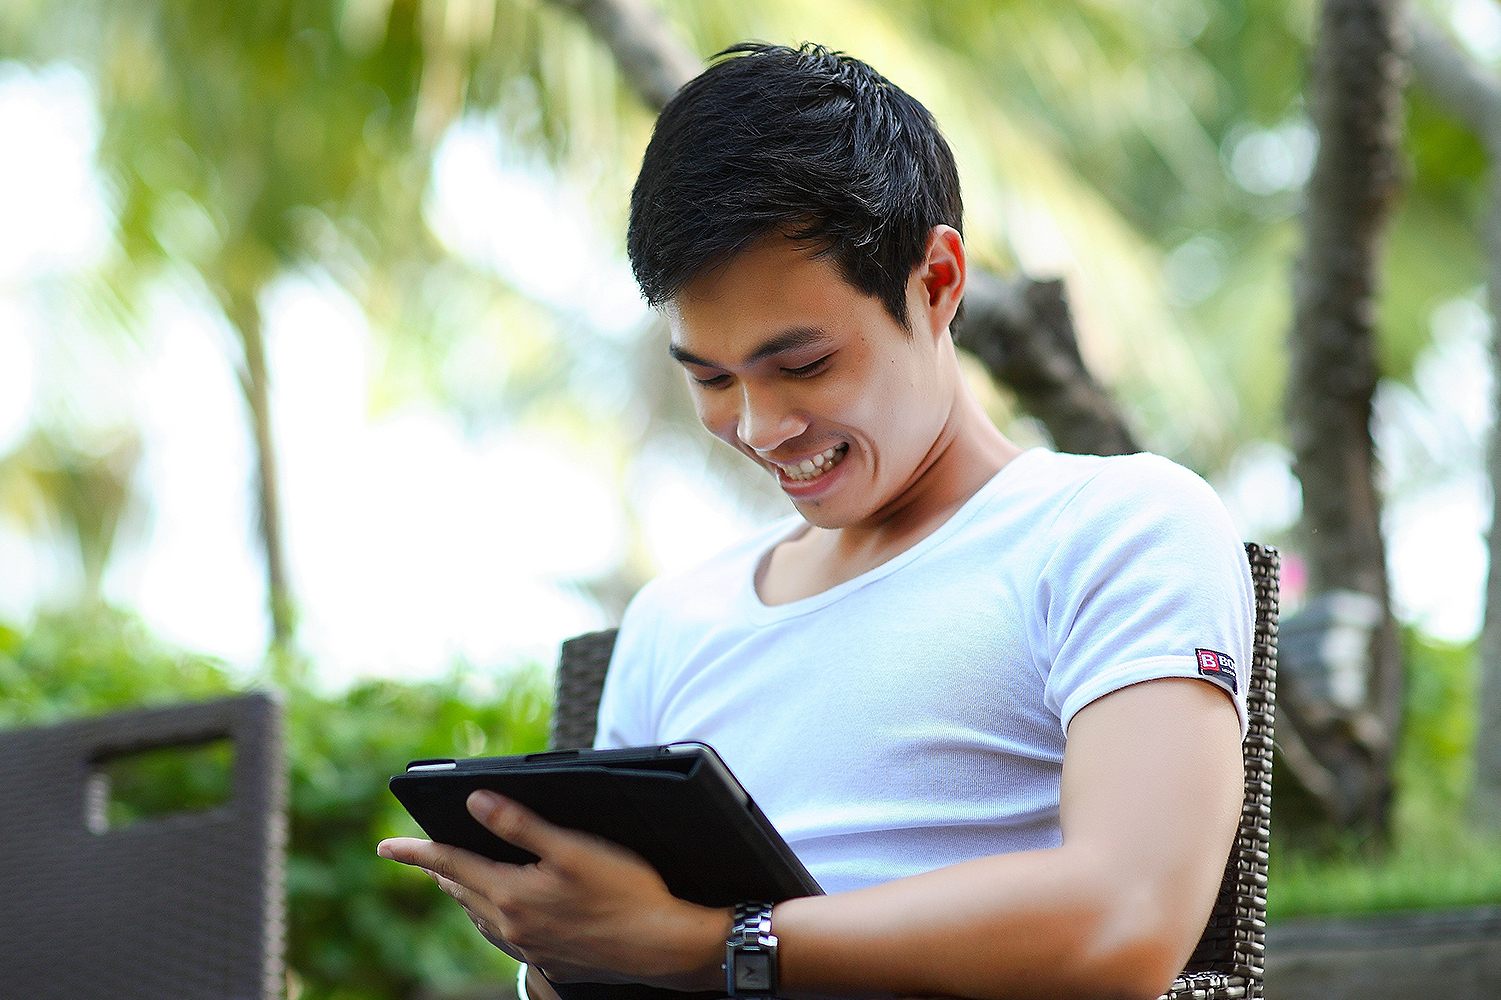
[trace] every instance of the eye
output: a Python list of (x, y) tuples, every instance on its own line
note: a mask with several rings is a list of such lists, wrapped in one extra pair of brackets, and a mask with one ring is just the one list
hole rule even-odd
[(783, 368), (782, 371), (786, 374), (795, 377), (809, 377), (819, 373), (829, 360), (832, 355), (826, 355), (806, 365), (794, 368)]
[(719, 375), (708, 378), (701, 378), (697, 376), (691, 376), (694, 382), (701, 386), (708, 388), (723, 388), (729, 385), (730, 379), (728, 374), (721, 373)]

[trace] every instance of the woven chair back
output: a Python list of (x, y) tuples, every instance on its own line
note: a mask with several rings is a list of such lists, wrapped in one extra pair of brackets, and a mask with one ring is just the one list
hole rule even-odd
[[(1245, 545), (1253, 581), (1256, 610), (1248, 692), (1248, 732), (1243, 745), (1245, 792), (1241, 821), (1210, 920), (1183, 973), (1164, 997), (1168, 1000), (1227, 1000), (1260, 997), (1263, 978), (1278, 612), (1279, 555), (1275, 548), (1252, 543)], [(600, 695), (617, 634), (614, 629), (580, 635), (563, 643), (557, 674), (556, 704), (549, 745), (554, 749), (591, 746), (594, 740)]]
[(1247, 701), (1249, 728), (1243, 744), (1245, 792), (1241, 819), (1219, 894), (1202, 938), (1174, 987), (1166, 996), (1169, 1000), (1225, 1000), (1261, 997), (1264, 969), (1267, 877), (1275, 705), (1280, 556), (1275, 548), (1248, 542), (1246, 549), (1251, 571), (1256, 611)]
[[(4, 942), (3, 995), (39, 1000), (109, 997), (113, 1000), (257, 1000), (282, 996), (282, 852), (284, 824), (284, 769), (278, 704), (263, 694), (251, 694), (217, 701), (127, 712), (47, 727), (0, 732), (0, 839), (8, 854), (0, 869), (0, 942)], [(101, 783), (107, 761), (158, 748), (199, 746), (220, 739), (233, 744), (226, 800), (206, 808), (155, 815), (112, 830), (105, 819), (109, 789)]]

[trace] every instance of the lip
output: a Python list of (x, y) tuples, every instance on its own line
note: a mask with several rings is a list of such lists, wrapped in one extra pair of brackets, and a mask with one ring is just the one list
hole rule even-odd
[[(841, 478), (851, 456), (847, 454), (830, 470), (815, 478), (808, 480), (797, 480), (789, 478), (778, 463), (770, 463), (782, 490), (793, 500), (814, 500), (821, 497), (837, 485), (835, 481)], [(803, 457), (809, 458), (822, 452), (825, 448)], [(784, 463), (790, 465), (802, 460), (801, 458)]]

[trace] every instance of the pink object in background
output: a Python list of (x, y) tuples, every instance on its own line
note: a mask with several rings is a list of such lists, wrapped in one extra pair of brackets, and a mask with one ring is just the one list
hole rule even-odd
[(1302, 607), (1307, 595), (1308, 577), (1306, 563), (1300, 554), (1284, 551), (1281, 556), (1279, 600), (1282, 615), (1290, 614)]

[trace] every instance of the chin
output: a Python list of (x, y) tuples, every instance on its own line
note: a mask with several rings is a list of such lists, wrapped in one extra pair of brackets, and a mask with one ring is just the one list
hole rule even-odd
[(816, 527), (827, 530), (835, 530), (848, 527), (859, 520), (847, 512), (842, 512), (829, 506), (808, 502), (801, 503), (794, 501), (793, 506), (808, 523)]

